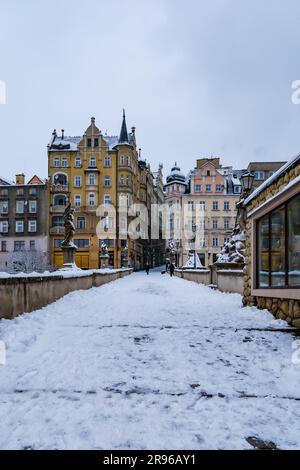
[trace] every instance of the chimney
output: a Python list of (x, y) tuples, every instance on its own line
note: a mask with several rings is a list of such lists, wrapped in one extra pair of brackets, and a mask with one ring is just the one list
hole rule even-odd
[(56, 136), (57, 135), (56, 130), (55, 128), (52, 134), (54, 136)]
[(17, 174), (16, 177), (16, 184), (19, 185), (24, 185), (25, 183), (25, 175), (23, 174)]
[(141, 148), (139, 148), (138, 157), (140, 161), (141, 158)]
[(61, 129), (62, 135), (62, 141), (64, 138), (64, 129)]

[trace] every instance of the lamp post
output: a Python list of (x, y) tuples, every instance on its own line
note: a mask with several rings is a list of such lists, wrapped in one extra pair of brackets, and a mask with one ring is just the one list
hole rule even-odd
[(254, 179), (254, 174), (247, 172), (241, 176), (241, 182), (242, 190), (240, 199), (238, 203), (237, 204), (236, 225), (236, 227), (239, 222), (242, 229), (246, 228), (245, 227), (245, 212), (243, 208), (243, 203), (246, 198), (250, 193), (252, 190)]
[(196, 231), (197, 227), (194, 221), (192, 223), (192, 231), (195, 235), (194, 244), (194, 269), (196, 269)]

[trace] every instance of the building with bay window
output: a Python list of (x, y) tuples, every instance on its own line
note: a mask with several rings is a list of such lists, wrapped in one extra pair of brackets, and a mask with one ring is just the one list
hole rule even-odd
[[(76, 265), (83, 269), (100, 267), (101, 244), (104, 240), (108, 248), (109, 267), (122, 267), (127, 263), (135, 269), (142, 269), (148, 259), (151, 264), (162, 263), (161, 248), (164, 248), (164, 243), (150, 240), (133, 239), (127, 235), (127, 229), (134, 216), (128, 215), (124, 218), (119, 216), (127, 209), (135, 204), (141, 203), (146, 205), (150, 222), (151, 203), (155, 202), (158, 195), (156, 180), (148, 164), (141, 158), (141, 151), (137, 148), (135, 126), (128, 132), (124, 112), (119, 136), (103, 134), (96, 124), (94, 116), (83, 135), (77, 136), (65, 136), (63, 129), (60, 136), (54, 129), (48, 147), (48, 169), (50, 193), (49, 200), (49, 227), (51, 264), (59, 269), (63, 264), (63, 254), (61, 246), (64, 236), (64, 228), (63, 213), (69, 201), (75, 209), (75, 231), (74, 242), (77, 247), (76, 256)], [(97, 228), (101, 218), (96, 209), (101, 205), (106, 207), (113, 206), (116, 212), (115, 217), (102, 218), (101, 222), (108, 231), (113, 231), (115, 236), (99, 238)], [(163, 179), (160, 171), (159, 178)]]
[(244, 202), (244, 206), (246, 221), (246, 257), (247, 261), (244, 273), (244, 305), (256, 305), (260, 308), (267, 308), (278, 318), (286, 320), (295, 327), (300, 327), (300, 154), (287, 163), (274, 173), (260, 186), (252, 192)]

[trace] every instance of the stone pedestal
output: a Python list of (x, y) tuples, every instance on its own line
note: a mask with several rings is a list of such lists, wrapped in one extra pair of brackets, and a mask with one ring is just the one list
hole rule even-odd
[(75, 262), (75, 257), (76, 251), (77, 249), (75, 245), (70, 245), (72, 246), (62, 246), (63, 254), (63, 259), (64, 261), (62, 269), (65, 270), (74, 269), (78, 269)]
[(100, 266), (101, 270), (103, 268), (107, 268), (108, 266), (109, 259), (109, 255), (100, 255)]

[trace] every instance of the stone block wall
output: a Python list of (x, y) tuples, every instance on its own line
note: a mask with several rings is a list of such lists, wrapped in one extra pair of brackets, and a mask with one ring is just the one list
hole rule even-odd
[(36, 276), (15, 276), (4, 278), (0, 278), (0, 318), (11, 319), (23, 313), (34, 311), (54, 302), (65, 295), (76, 290), (85, 290), (93, 287), (97, 287), (128, 275), (132, 273), (132, 269), (121, 269), (103, 272), (99, 270), (85, 272), (81, 272), (81, 275), (64, 276), (59, 274)]

